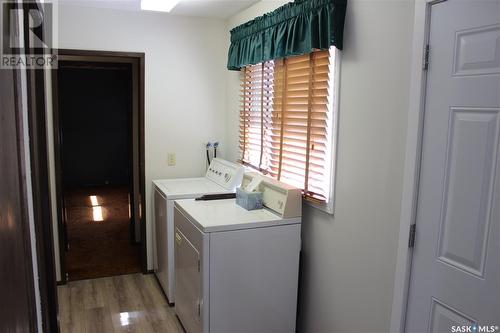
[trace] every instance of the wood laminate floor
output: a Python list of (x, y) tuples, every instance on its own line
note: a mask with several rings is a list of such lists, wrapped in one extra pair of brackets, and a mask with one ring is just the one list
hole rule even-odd
[(61, 333), (139, 332), (143, 333), (158, 332), (169, 333), (184, 332), (174, 312), (174, 308), (168, 305), (153, 275), (132, 274), (96, 279), (70, 282), (66, 285), (58, 287), (58, 295)]

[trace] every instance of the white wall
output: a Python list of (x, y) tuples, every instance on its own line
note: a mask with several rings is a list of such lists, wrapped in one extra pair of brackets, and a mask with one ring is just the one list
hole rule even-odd
[[(303, 227), (303, 251), (299, 305), (298, 328), (301, 332), (389, 332), (397, 248), (409, 93), (412, 29), (414, 2), (405, 0), (349, 0), (346, 20), (340, 77), (339, 134), (336, 188), (335, 217), (304, 204)], [(227, 116), (226, 143), (233, 142), (226, 156), (232, 159), (238, 158), (237, 140), (238, 128), (238, 73), (227, 73)], [(263, 1), (227, 20), (227, 30), (279, 6), (285, 1)]]
[[(158, 178), (201, 176), (205, 169), (204, 142), (219, 140), (224, 155), (225, 119), (225, 63), (227, 54), (225, 25), (222, 20), (183, 17), (178, 17), (163, 13), (126, 11), (61, 5), (59, 9), (59, 48), (140, 52), (145, 52), (145, 145), (146, 209), (148, 248), (148, 268), (152, 270), (152, 238), (151, 231), (152, 219), (151, 180)], [(167, 152), (176, 152), (177, 164), (174, 168), (167, 166)]]

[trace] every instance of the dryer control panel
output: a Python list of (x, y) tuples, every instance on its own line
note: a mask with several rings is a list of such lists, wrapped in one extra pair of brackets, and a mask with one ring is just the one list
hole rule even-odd
[(272, 210), (278, 214), (283, 218), (288, 218), (301, 217), (302, 213), (302, 191), (299, 189), (264, 175), (254, 172), (248, 172), (244, 174), (241, 187), (245, 189), (256, 176), (262, 179), (256, 190), (258, 192), (262, 192), (263, 196), (262, 200), (264, 206)]
[(240, 186), (243, 178), (244, 170), (244, 166), (239, 164), (234, 163), (218, 158), (214, 158), (211, 163), (207, 170), (206, 177), (211, 180), (218, 184), (224, 188), (229, 190), (233, 190), (237, 187)]

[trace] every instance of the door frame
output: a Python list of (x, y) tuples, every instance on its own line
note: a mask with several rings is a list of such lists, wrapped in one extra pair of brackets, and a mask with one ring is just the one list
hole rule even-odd
[[(34, 314), (41, 326), (44, 332), (59, 332), (58, 305), (54, 258), (51, 202), (49, 194), (50, 186), (48, 178), (48, 172), (46, 116), (45, 76), (46, 68), (28, 68), (23, 70), (25, 74), (20, 76), (21, 84), (26, 85), (26, 99), (21, 102), (26, 105), (30, 167), (31, 175), (31, 188), (33, 219), (35, 242), (35, 253), (32, 253), (32, 260), (36, 262), (38, 273), (39, 313)], [(25, 45), (31, 45), (32, 43), (27, 32), (32, 29), (25, 18), (23, 26), (23, 37)], [(42, 24), (35, 28), (40, 36), (44, 34), (44, 24), (42, 20)], [(41, 2), (37, 0), (33, 2), (40, 10)], [(24, 11), (30, 10), (30, 5), (24, 3)], [(42, 54), (40, 50), (35, 50), (31, 53), (37, 55)]]
[[(6, 302), (2, 302), (2, 306), (11, 306), (14, 313), (25, 313), (27, 318), (8, 318), (13, 320), (26, 319), (26, 322), (17, 321), (17, 328), (24, 328), (35, 332), (41, 327), (42, 319), (37, 313), (43, 300), (39, 292), (43, 290), (43, 285), (38, 286), (34, 278), (35, 268), (39, 268), (38, 247), (33, 247), (33, 240), (38, 240), (38, 234), (33, 239), (31, 234), (38, 221), (34, 211), (35, 197), (32, 204), (29, 203), (32, 190), (32, 183), (26, 174), (36, 171), (30, 161), (32, 150), (26, 153), (29, 142), (27, 131), (31, 130), (28, 118), (31, 116), (31, 109), (28, 105), (29, 93), (27, 78), (23, 74), (29, 71), (24, 69), (13, 68), (0, 70), (5, 71), (10, 71), (11, 76), (7, 77), (8, 83), (12, 88), (12, 107), (2, 108), (1, 113), (9, 120), (13, 120), (15, 132), (12, 141), (6, 140), (5, 142), (12, 144), (2, 157), (3, 158), (16, 160), (16, 168), (11, 170), (16, 174), (2, 175), (17, 178), (17, 192), (6, 200), (18, 199), (19, 219), (15, 219), (17, 214), (12, 214), (14, 224), (11, 230), (13, 235), (18, 232), (18, 237), (7, 239), (6, 243), (1, 245), (1, 251), (11, 255), (17, 254), (19, 250), (23, 250), (22, 260), (25, 268), (24, 272), (8, 272), (18, 278), (19, 284), (12, 286), (6, 279), (1, 279), (2, 287), (11, 289), (18, 293), (17, 298), (26, 301), (26, 306), (18, 307), (23, 301), (18, 304), (7, 304), (7, 301), (12, 301), (11, 297), (6, 297)], [(4, 330), (14, 322), (2, 322), (5, 318), (0, 315), (0, 330)], [(16, 261), (10, 260), (7, 265), (18, 265)], [(13, 21), (17, 27), (20, 22)], [(9, 204), (15, 208), (14, 202)], [(43, 279), (43, 270), (40, 275)]]
[(429, 41), (430, 25), (430, 15), (432, 6), (448, 0), (416, 0), (414, 17), (410, 91), (407, 126), (406, 149), (400, 219), (400, 225), (396, 266), (394, 280), (393, 298), (390, 325), (390, 332), (405, 332), (407, 306), (410, 283), (413, 249), (409, 247), (409, 238), (412, 225), (416, 223), (416, 214), (417, 210), (419, 186), (425, 109), (427, 76), (427, 71), (424, 67), (425, 61), (425, 48)]
[[(133, 151), (137, 150), (138, 156), (138, 161), (133, 161), (133, 188), (139, 202), (135, 204), (139, 209), (134, 212), (135, 220), (139, 219), (140, 229), (140, 257), (142, 273), (147, 273), (146, 215), (144, 212), (146, 196), (145, 187), (145, 119), (144, 115), (145, 77), (145, 53), (70, 49), (57, 49), (58, 61), (71, 61), (129, 63), (132, 67), (133, 96), (132, 101), (134, 105), (132, 109), (132, 129)], [(64, 211), (63, 202), (61, 148), (58, 99), (57, 69), (53, 69), (51, 74), (52, 90), (52, 107), (54, 150), (55, 190), (56, 195), (57, 219), (59, 246), (59, 255), (61, 278), (60, 284), (67, 283), (66, 273), (65, 252), (66, 235), (64, 231), (63, 215)], [(138, 178), (134, 175), (138, 173)]]
[[(36, 244), (36, 259), (38, 267), (42, 325), (44, 331), (58, 331), (58, 305), (53, 242), (53, 233), (51, 203), (50, 197), (48, 194), (50, 190), (47, 154), (46, 133), (46, 122), (45, 118), (46, 112), (45, 87), (45, 69), (27, 69), (26, 74), (28, 121), (31, 171), (31, 186), (33, 201), (33, 209)], [(30, 28), (25, 26), (25, 32)]]

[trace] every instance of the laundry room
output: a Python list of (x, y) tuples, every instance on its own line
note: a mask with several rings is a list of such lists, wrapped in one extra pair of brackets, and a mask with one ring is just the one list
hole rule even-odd
[[(23, 260), (11, 275), (2, 273), (0, 287), (6, 303), (26, 295), (0, 317), (0, 332), (185, 332), (189, 333), (276, 332), (332, 333), (355, 332), (452, 332), (460, 327), (498, 331), (500, 311), (498, 254), (500, 250), (499, 184), (500, 90), (500, 0), (147, 0), (2, 0), (2, 20), (24, 33), (11, 35), (10, 57), (51, 55), (54, 62), (42, 66), (12, 67), (12, 90), (2, 88), (16, 116), (2, 118), (2, 141), (17, 141), (16, 150), (1, 149), (4, 161), (19, 161), (19, 165), (2, 165), (2, 177), (20, 182), (6, 185), (0, 197), (0, 233), (7, 233), (10, 221), (19, 221), (19, 232), (8, 234), (2, 265)], [(12, 199), (19, 203), (19, 212), (9, 210)], [(16, 43), (28, 46), (14, 50)]]

